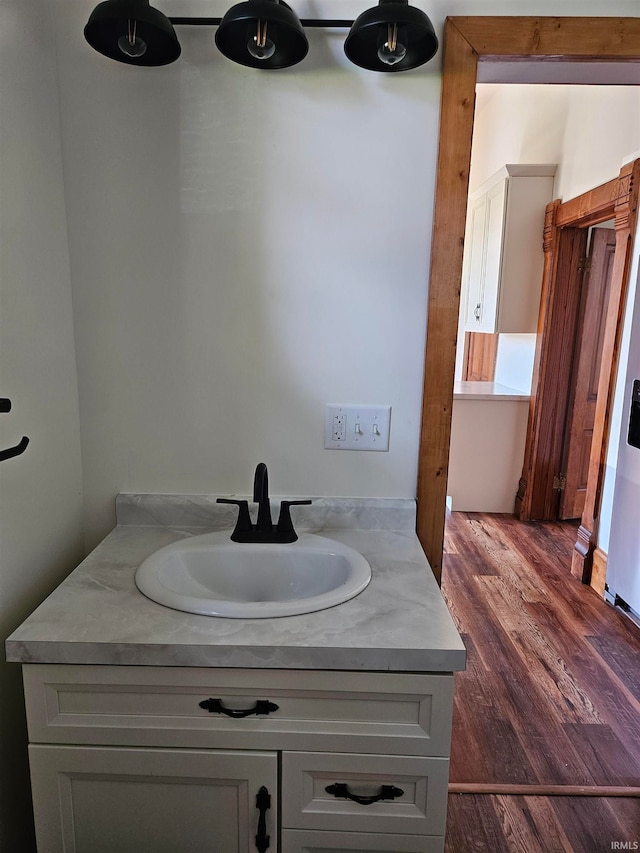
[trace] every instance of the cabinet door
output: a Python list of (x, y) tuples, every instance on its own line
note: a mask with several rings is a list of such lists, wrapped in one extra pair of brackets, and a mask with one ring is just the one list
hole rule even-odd
[(487, 205), (487, 199), (485, 193), (478, 198), (471, 200), (468, 207), (463, 264), (463, 286), (466, 291), (465, 326), (466, 331), (475, 332), (480, 330), (482, 311), (482, 297), (485, 263), (485, 240)]
[(84, 747), (31, 745), (29, 749), (38, 851), (42, 853), (183, 853), (247, 853), (255, 850), (260, 821), (257, 794), (264, 786), (270, 796), (270, 808), (264, 811), (265, 834), (270, 836), (270, 849), (277, 850), (277, 753)]
[(503, 179), (485, 193), (470, 202), (468, 214), (469, 222), (465, 252), (468, 256), (465, 265), (467, 295), (465, 321), (465, 331), (495, 333), (497, 328), (499, 295), (505, 212), (507, 193), (507, 179)]
[(486, 213), (485, 252), (486, 256), (483, 283), (481, 317), (479, 327), (476, 331), (495, 333), (498, 329), (498, 315), (501, 281), (501, 273), (506, 202), (508, 182), (506, 178), (486, 193), (486, 200), (487, 208)]

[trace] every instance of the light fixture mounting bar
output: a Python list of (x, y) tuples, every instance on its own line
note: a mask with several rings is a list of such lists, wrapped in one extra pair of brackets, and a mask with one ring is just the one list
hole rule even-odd
[(350, 29), (354, 22), (354, 20), (335, 19), (301, 19), (301, 23), (303, 27), (318, 28), (324, 28), (328, 29), (333, 28), (341, 28)]
[[(219, 17), (169, 17), (168, 20), (175, 26), (218, 26), (223, 19)], [(353, 24), (354, 20), (336, 19), (301, 19), (300, 22), (303, 27), (316, 28), (342, 28), (349, 29)]]
[(222, 19), (221, 17), (177, 17), (169, 16), (168, 19), (174, 26), (217, 26), (221, 23)]

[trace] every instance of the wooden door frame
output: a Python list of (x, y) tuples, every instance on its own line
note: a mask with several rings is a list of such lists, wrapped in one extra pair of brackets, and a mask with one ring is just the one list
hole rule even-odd
[(516, 501), (516, 513), (520, 519), (557, 520), (558, 488), (553, 476), (560, 473), (569, 404), (569, 389), (575, 343), (578, 332), (578, 311), (582, 287), (582, 273), (578, 265), (584, 255), (589, 227), (614, 219), (616, 240), (598, 385), (594, 428), (590, 457), (585, 505), (572, 559), (572, 573), (587, 584), (591, 578), (591, 570), (606, 461), (607, 444), (636, 223), (640, 182), (640, 159), (622, 167), (618, 177), (565, 203), (553, 202), (546, 209), (543, 245), (545, 256), (533, 382), (523, 469)]
[(447, 18), (445, 26), (437, 177), (432, 235), (421, 429), (419, 451), (417, 493), (417, 533), (437, 580), (441, 578), (453, 389), (467, 199), (478, 63), (484, 60), (511, 60), (529, 57), (538, 60), (577, 62), (588, 60), (640, 61), (640, 18), (533, 17), (484, 16)]

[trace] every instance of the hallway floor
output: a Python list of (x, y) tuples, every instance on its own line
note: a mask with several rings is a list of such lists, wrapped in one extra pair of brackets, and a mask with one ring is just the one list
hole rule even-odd
[[(640, 789), (640, 629), (569, 574), (576, 523), (522, 523), (508, 515), (455, 512), (447, 516), (442, 590), (468, 650), (467, 671), (456, 675), (450, 783), (488, 784), (487, 793), (450, 793), (446, 853), (564, 853), (595, 853), (617, 849), (640, 849), (640, 797), (567, 796), (569, 786)], [(562, 796), (531, 796), (529, 786), (562, 786)], [(515, 796), (507, 785), (528, 786)], [(502, 793), (490, 793), (500, 784)]]

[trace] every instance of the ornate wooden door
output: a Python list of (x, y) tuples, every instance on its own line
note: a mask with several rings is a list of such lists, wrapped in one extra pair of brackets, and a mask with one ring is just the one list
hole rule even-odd
[(559, 517), (563, 519), (581, 518), (585, 503), (601, 361), (613, 261), (615, 250), (615, 230), (606, 228), (594, 228), (592, 232), (588, 268), (584, 277), (581, 301), (578, 333), (574, 353), (574, 365), (565, 440), (563, 469), (564, 479), (559, 512)]

